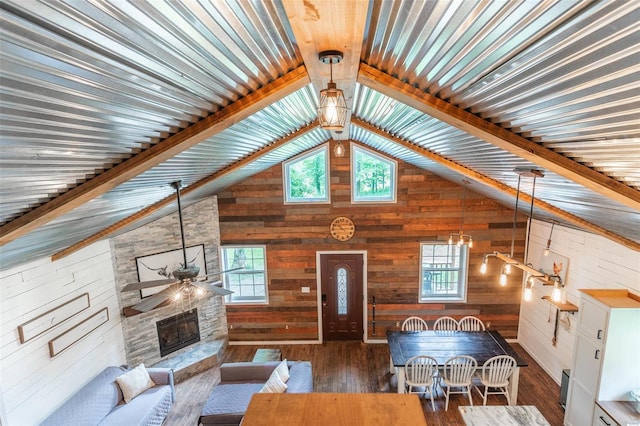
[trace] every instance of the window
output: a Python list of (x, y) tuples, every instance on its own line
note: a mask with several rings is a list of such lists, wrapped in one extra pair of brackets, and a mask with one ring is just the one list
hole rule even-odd
[(364, 148), (351, 144), (352, 148), (351, 163), (352, 177), (352, 202), (396, 202), (396, 162)]
[(458, 246), (439, 242), (421, 243), (421, 265), (420, 302), (466, 302), (467, 276), (468, 262), (467, 257), (468, 249), (466, 245)]
[(329, 186), (328, 143), (321, 147), (310, 151), (294, 158), (283, 163), (283, 167), (284, 193), (285, 203), (327, 203), (330, 201), (329, 196)]
[(221, 250), (222, 270), (229, 270), (237, 268), (244, 268), (239, 270), (233, 271), (223, 274), (223, 279), (224, 287), (235, 292), (227, 297), (227, 303), (267, 303), (266, 254), (266, 250), (264, 246), (223, 246)]

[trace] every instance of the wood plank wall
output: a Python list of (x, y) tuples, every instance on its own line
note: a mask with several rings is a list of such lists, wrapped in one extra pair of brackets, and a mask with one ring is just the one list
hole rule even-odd
[[(507, 338), (516, 338), (517, 332), (522, 275), (519, 270), (511, 274), (506, 288), (497, 285), (501, 263), (495, 259), (489, 262), (489, 271), (485, 276), (478, 273), (484, 254), (495, 250), (510, 253), (514, 211), (474, 192), (472, 184), (467, 187), (463, 230), (474, 237), (474, 247), (470, 250), (468, 303), (442, 304), (418, 304), (420, 242), (434, 240), (447, 241), (450, 232), (459, 232), (462, 207), (463, 182), (451, 182), (402, 161), (398, 162), (398, 189), (397, 204), (350, 204), (350, 151), (347, 143), (345, 157), (339, 158), (331, 157), (331, 204), (285, 205), (283, 201), (282, 166), (275, 166), (227, 189), (218, 195), (221, 244), (264, 244), (267, 248), (267, 268), (270, 304), (266, 305), (226, 305), (230, 341), (283, 341), (317, 339), (316, 251), (366, 250), (368, 258), (368, 311), (369, 339), (384, 338), (386, 330), (411, 315), (421, 316), (431, 323), (439, 316), (446, 315), (457, 317), (475, 314)], [(329, 224), (336, 216), (348, 216), (355, 222), (356, 235), (346, 243), (333, 240), (329, 233)], [(520, 214), (517, 221), (514, 258), (523, 259), (527, 217)], [(372, 325), (372, 296), (376, 299), (375, 335)], [(310, 293), (301, 293), (302, 286), (312, 288)]]

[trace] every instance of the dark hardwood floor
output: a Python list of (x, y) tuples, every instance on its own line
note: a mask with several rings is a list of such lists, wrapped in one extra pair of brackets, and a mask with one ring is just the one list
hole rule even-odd
[[(313, 366), (314, 392), (396, 392), (395, 376), (389, 374), (389, 352), (387, 344), (367, 344), (356, 342), (326, 342), (320, 345), (284, 345), (228, 346), (222, 357), (222, 362), (250, 361), (258, 347), (281, 349), (283, 357), (292, 360), (310, 360)], [(562, 425), (564, 412), (558, 403), (560, 388), (519, 345), (513, 344), (514, 349), (527, 361), (528, 367), (521, 368), (518, 401), (518, 405), (536, 405), (552, 426)], [(176, 385), (177, 400), (164, 424), (170, 426), (196, 425), (202, 407), (214, 385), (219, 382), (219, 369), (215, 367)], [(444, 412), (444, 397), (439, 389), (435, 413), (431, 408), (429, 399), (421, 398), (428, 426), (463, 425), (458, 409), (458, 405), (469, 405), (466, 396), (452, 394), (448, 411)], [(489, 395), (488, 405), (504, 404), (504, 397)], [(474, 404), (481, 404), (482, 400), (479, 394), (474, 391), (473, 396)]]

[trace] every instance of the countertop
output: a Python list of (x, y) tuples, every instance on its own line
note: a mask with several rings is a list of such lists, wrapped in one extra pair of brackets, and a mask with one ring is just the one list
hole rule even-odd
[(536, 407), (531, 405), (523, 405), (519, 406), (461, 406), (459, 409), (466, 426), (550, 426), (547, 421)]
[(633, 425), (640, 425), (640, 412), (636, 411), (635, 406), (638, 403), (634, 401), (597, 401), (596, 403), (615, 421), (622, 426)]

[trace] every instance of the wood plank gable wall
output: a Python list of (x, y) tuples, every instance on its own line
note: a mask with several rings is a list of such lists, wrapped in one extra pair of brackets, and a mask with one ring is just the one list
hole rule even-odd
[[(479, 269), (484, 254), (496, 250), (506, 253), (510, 251), (514, 211), (474, 192), (472, 184), (467, 187), (463, 231), (474, 236), (474, 246), (470, 251), (467, 303), (437, 304), (418, 304), (419, 278), (419, 242), (437, 240), (447, 242), (450, 232), (459, 232), (464, 184), (445, 180), (429, 172), (400, 161), (398, 165), (398, 187), (397, 202), (392, 204), (351, 204), (349, 145), (343, 158), (330, 158), (331, 204), (283, 204), (282, 165), (275, 166), (225, 190), (218, 196), (221, 244), (247, 244), (266, 245), (269, 305), (226, 305), (230, 341), (285, 341), (318, 339), (316, 251), (367, 250), (368, 336), (371, 340), (384, 338), (386, 330), (411, 315), (421, 316), (431, 324), (437, 317), (444, 315), (454, 316), (477, 315), (508, 338), (517, 338), (522, 276), (519, 270), (512, 274), (506, 287), (497, 284), (501, 263), (495, 260), (489, 262), (489, 273), (481, 276)], [(329, 224), (336, 216), (348, 216), (355, 222), (356, 235), (347, 242), (337, 242), (329, 235)], [(524, 255), (526, 216), (518, 215), (514, 257), (521, 260)], [(376, 302), (375, 335), (372, 326), (372, 302), (374, 295)], [(301, 287), (311, 287), (311, 293), (301, 293)]]

